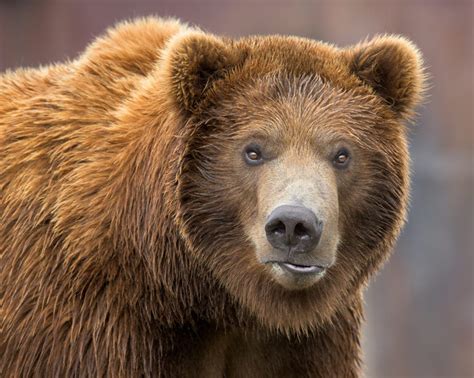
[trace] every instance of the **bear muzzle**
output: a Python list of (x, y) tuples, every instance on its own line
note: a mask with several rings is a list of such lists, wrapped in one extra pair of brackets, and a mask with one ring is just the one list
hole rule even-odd
[(265, 264), (270, 265), (278, 280), (285, 286), (291, 289), (304, 288), (310, 286), (324, 276), (326, 271), (333, 262), (318, 253), (318, 246), (323, 232), (324, 224), (311, 209), (300, 205), (282, 205), (274, 209), (268, 217), (265, 226), (265, 232), (267, 240), (273, 248), (273, 253), (264, 260)]

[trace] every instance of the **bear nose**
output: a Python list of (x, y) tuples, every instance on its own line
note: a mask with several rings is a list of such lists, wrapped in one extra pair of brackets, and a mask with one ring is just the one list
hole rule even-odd
[(314, 212), (307, 208), (302, 206), (283, 205), (274, 209), (268, 218), (265, 228), (266, 235), (268, 240), (273, 247), (286, 251), (292, 246), (296, 252), (309, 252), (317, 246), (321, 237), (323, 225), (321, 221), (319, 221)]

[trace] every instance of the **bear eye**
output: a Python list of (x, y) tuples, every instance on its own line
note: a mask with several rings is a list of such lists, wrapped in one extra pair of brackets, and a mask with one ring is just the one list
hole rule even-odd
[(248, 165), (257, 165), (263, 162), (263, 160), (260, 146), (256, 144), (253, 143), (245, 147), (244, 152), (244, 159)]
[(334, 158), (333, 163), (337, 168), (346, 168), (350, 160), (350, 155), (349, 151), (345, 148), (341, 148), (336, 154)]

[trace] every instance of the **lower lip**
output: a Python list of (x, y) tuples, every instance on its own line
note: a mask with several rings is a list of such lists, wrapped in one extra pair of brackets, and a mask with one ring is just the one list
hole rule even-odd
[(326, 269), (325, 267), (314, 265), (309, 266), (297, 265), (285, 262), (280, 262), (278, 263), (277, 263), (281, 268), (293, 274), (310, 275), (322, 275), (325, 273)]

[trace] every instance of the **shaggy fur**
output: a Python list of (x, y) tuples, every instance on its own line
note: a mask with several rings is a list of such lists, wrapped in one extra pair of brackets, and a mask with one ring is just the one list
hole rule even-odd
[[(298, 377), (358, 376), (360, 367), (359, 335), (362, 318), (362, 290), (368, 279), (387, 258), (405, 218), (409, 184), (407, 147), (404, 124), (421, 98), (423, 77), (420, 56), (412, 44), (399, 36), (382, 36), (345, 49), (306, 39), (280, 36), (223, 39), (173, 21), (152, 18), (119, 25), (94, 43), (75, 61), (39, 69), (8, 72), (0, 77), (0, 370), (4, 376), (76, 376), (251, 377)], [(239, 138), (251, 132), (254, 123), (283, 141), (289, 134), (272, 126), (277, 118), (288, 126), (303, 118), (312, 137), (329, 138), (337, 134), (350, 139), (360, 153), (361, 166), (338, 182), (341, 239), (336, 262), (323, 280), (308, 290), (289, 291), (276, 284), (256, 261), (253, 248), (244, 231), (253, 217), (258, 189), (256, 178), (237, 170), (232, 152)]]

